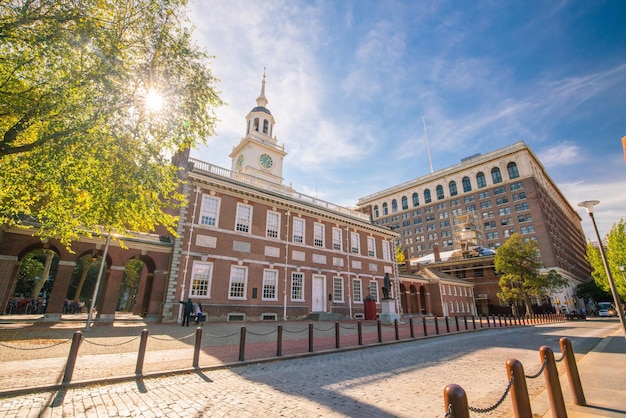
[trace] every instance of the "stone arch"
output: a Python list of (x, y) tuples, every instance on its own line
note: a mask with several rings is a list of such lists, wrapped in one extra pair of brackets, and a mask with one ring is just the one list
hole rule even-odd
[(421, 313), (423, 314), (427, 314), (428, 312), (428, 308), (429, 306), (427, 298), (427, 293), (426, 288), (422, 285), (420, 285), (419, 293), (419, 298), (421, 309)]
[(418, 300), (418, 291), (415, 285), (416, 284), (411, 284), (410, 288), (411, 308), (412, 308), (411, 313), (415, 314), (419, 314), (421, 313), (419, 309)]
[(407, 296), (406, 287), (404, 283), (400, 283), (400, 299), (402, 310), (402, 312), (406, 313), (410, 313), (409, 310), (410, 312), (409, 300), (407, 300)]

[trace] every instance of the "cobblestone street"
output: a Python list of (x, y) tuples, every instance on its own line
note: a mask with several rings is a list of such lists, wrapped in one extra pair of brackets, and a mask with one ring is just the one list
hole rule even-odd
[[(500, 398), (507, 384), (505, 365), (507, 359), (512, 357), (521, 361), (528, 375), (540, 369), (539, 347), (546, 344), (559, 354), (559, 337), (566, 336), (572, 341), (577, 358), (584, 355), (615, 328), (615, 323), (590, 322), (575, 324), (563, 323), (458, 334), (368, 348), (258, 364), (118, 383), (15, 396), (0, 400), (0, 416), (13, 417), (109, 416), (249, 417), (444, 417), (443, 390), (447, 384), (456, 383), (465, 388), (471, 407), (487, 408)], [(511, 417), (510, 398), (494, 411), (480, 416), (493, 417)], [(542, 378), (527, 381), (531, 399), (538, 395), (546, 386)]]

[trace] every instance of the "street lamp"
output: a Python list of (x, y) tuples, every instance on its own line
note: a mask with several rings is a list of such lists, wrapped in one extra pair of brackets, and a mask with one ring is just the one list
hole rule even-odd
[(111, 233), (109, 233), (106, 242), (105, 247), (100, 265), (98, 274), (91, 303), (89, 311), (86, 325), (85, 330), (90, 330), (91, 325), (93, 317), (93, 313), (95, 306), (99, 288), (102, 279), (104, 267), (108, 253), (109, 246), (111, 238)]
[(618, 293), (612, 276), (609, 267), (602, 243), (593, 214), (593, 210), (594, 206), (600, 203), (598, 200), (591, 200), (578, 203), (578, 207), (584, 207), (589, 215), (591, 219), (598, 242), (598, 245), (603, 262), (607, 277), (612, 293), (617, 312), (622, 326), (625, 339), (626, 337), (626, 322), (619, 295)]

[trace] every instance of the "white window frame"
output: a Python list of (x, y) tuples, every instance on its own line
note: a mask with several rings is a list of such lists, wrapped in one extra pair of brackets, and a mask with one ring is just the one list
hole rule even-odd
[[(228, 299), (231, 300), (246, 300), (248, 275), (248, 268), (244, 266), (233, 265), (231, 266), (229, 282)], [(234, 286), (241, 284), (242, 286), (241, 296), (233, 296)]]
[(333, 302), (338, 302), (343, 303), (344, 301), (344, 278), (339, 276), (335, 276), (337, 277), (333, 277)]
[(382, 242), (383, 260), (387, 261), (391, 261), (391, 255), (390, 251), (389, 242), (385, 240), (385, 241)]
[(281, 213), (269, 210), (267, 211), (266, 228), (266, 237), (271, 238), (280, 238)]
[(324, 248), (325, 234), (325, 226), (324, 224), (315, 222), (314, 225), (314, 229), (313, 242), (314, 246)]
[(372, 296), (377, 303), (379, 302), (379, 293), (378, 289), (379, 283), (375, 280), (371, 280), (368, 286), (369, 291)]
[[(291, 301), (305, 301), (305, 296), (304, 292), (305, 280), (304, 273), (300, 272), (292, 272), (291, 279), (291, 286), (290, 291)], [(297, 287), (295, 286), (299, 286), (299, 290)]]
[(221, 203), (221, 199), (207, 194), (203, 194), (202, 199), (199, 222), (202, 225), (214, 226), (218, 226), (220, 205)]
[(360, 234), (357, 232), (350, 232), (351, 241), (350, 249), (352, 254), (360, 254)]
[(295, 243), (305, 243), (305, 234), (306, 226), (305, 219), (294, 217), (293, 222), (293, 226), (292, 241)]
[[(278, 279), (279, 271), (274, 269), (264, 269), (263, 276), (263, 282), (261, 298), (262, 300), (273, 301), (278, 301)], [(273, 289), (273, 297), (271, 296), (268, 297), (266, 294), (266, 289)]]
[[(189, 289), (189, 297), (198, 298), (211, 298), (211, 291), (213, 268), (213, 263), (194, 260), (192, 266), (191, 279)], [(196, 291), (201, 286), (201, 282), (205, 282), (206, 293), (203, 294)]]
[(332, 244), (333, 250), (338, 251), (342, 251), (342, 230), (341, 228), (333, 227), (332, 230)]
[(250, 234), (251, 232), (253, 206), (241, 203), (237, 203), (236, 215), (235, 222), (235, 226), (234, 231), (241, 232)]
[(353, 302), (356, 303), (361, 303), (363, 302), (362, 281), (361, 279), (354, 279), (352, 283), (353, 297)]
[(368, 252), (368, 256), (372, 257), (376, 257), (376, 245), (375, 238), (371, 236), (368, 236), (367, 239)]

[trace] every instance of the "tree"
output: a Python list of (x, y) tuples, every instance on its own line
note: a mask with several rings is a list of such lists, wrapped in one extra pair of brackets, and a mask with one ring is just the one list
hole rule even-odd
[[(0, 4), (0, 184), (0, 222), (21, 226), (38, 224), (40, 237), (58, 237), (66, 245), (105, 226), (106, 230), (152, 232), (159, 224), (171, 228), (176, 220), (170, 209), (182, 204), (176, 167), (170, 163), (170, 155), (205, 142), (214, 133), (215, 117), (213, 110), (222, 103), (213, 87), (216, 81), (208, 68), (210, 56), (191, 41), (191, 27), (185, 14), (187, 0), (140, 0), (129, 2), (106, 0), (46, 0), (42, 1), (10, 0)], [(162, 109), (149, 106), (158, 102), (164, 104)]]
[(612, 300), (612, 294), (602, 289), (593, 281), (588, 281), (577, 285), (575, 291), (575, 295), (580, 299), (584, 299), (596, 301)]
[(525, 305), (527, 314), (532, 313), (532, 306), (530, 298), (534, 296), (540, 297), (552, 293), (561, 289), (567, 284), (567, 280), (563, 278), (554, 269), (545, 274), (541, 274), (542, 265), (538, 255), (537, 243), (532, 240), (524, 241), (521, 235), (514, 234), (497, 250), (494, 262), (496, 270), (501, 274), (499, 282), (500, 287), (499, 298), (515, 307), (522, 301)]
[[(623, 218), (620, 221), (614, 224), (609, 232), (604, 239), (603, 243), (608, 264), (614, 280), (615, 286), (619, 295), (622, 300), (626, 300), (626, 273), (620, 270), (620, 266), (626, 266), (626, 224)], [(590, 264), (592, 268), (592, 276), (598, 287), (606, 292), (612, 293), (611, 291), (606, 273), (599, 249), (588, 241), (587, 246), (587, 260)]]
[(396, 262), (400, 265), (405, 264), (406, 260), (405, 261), (405, 256), (401, 244), (398, 244), (395, 249), (396, 257)]

